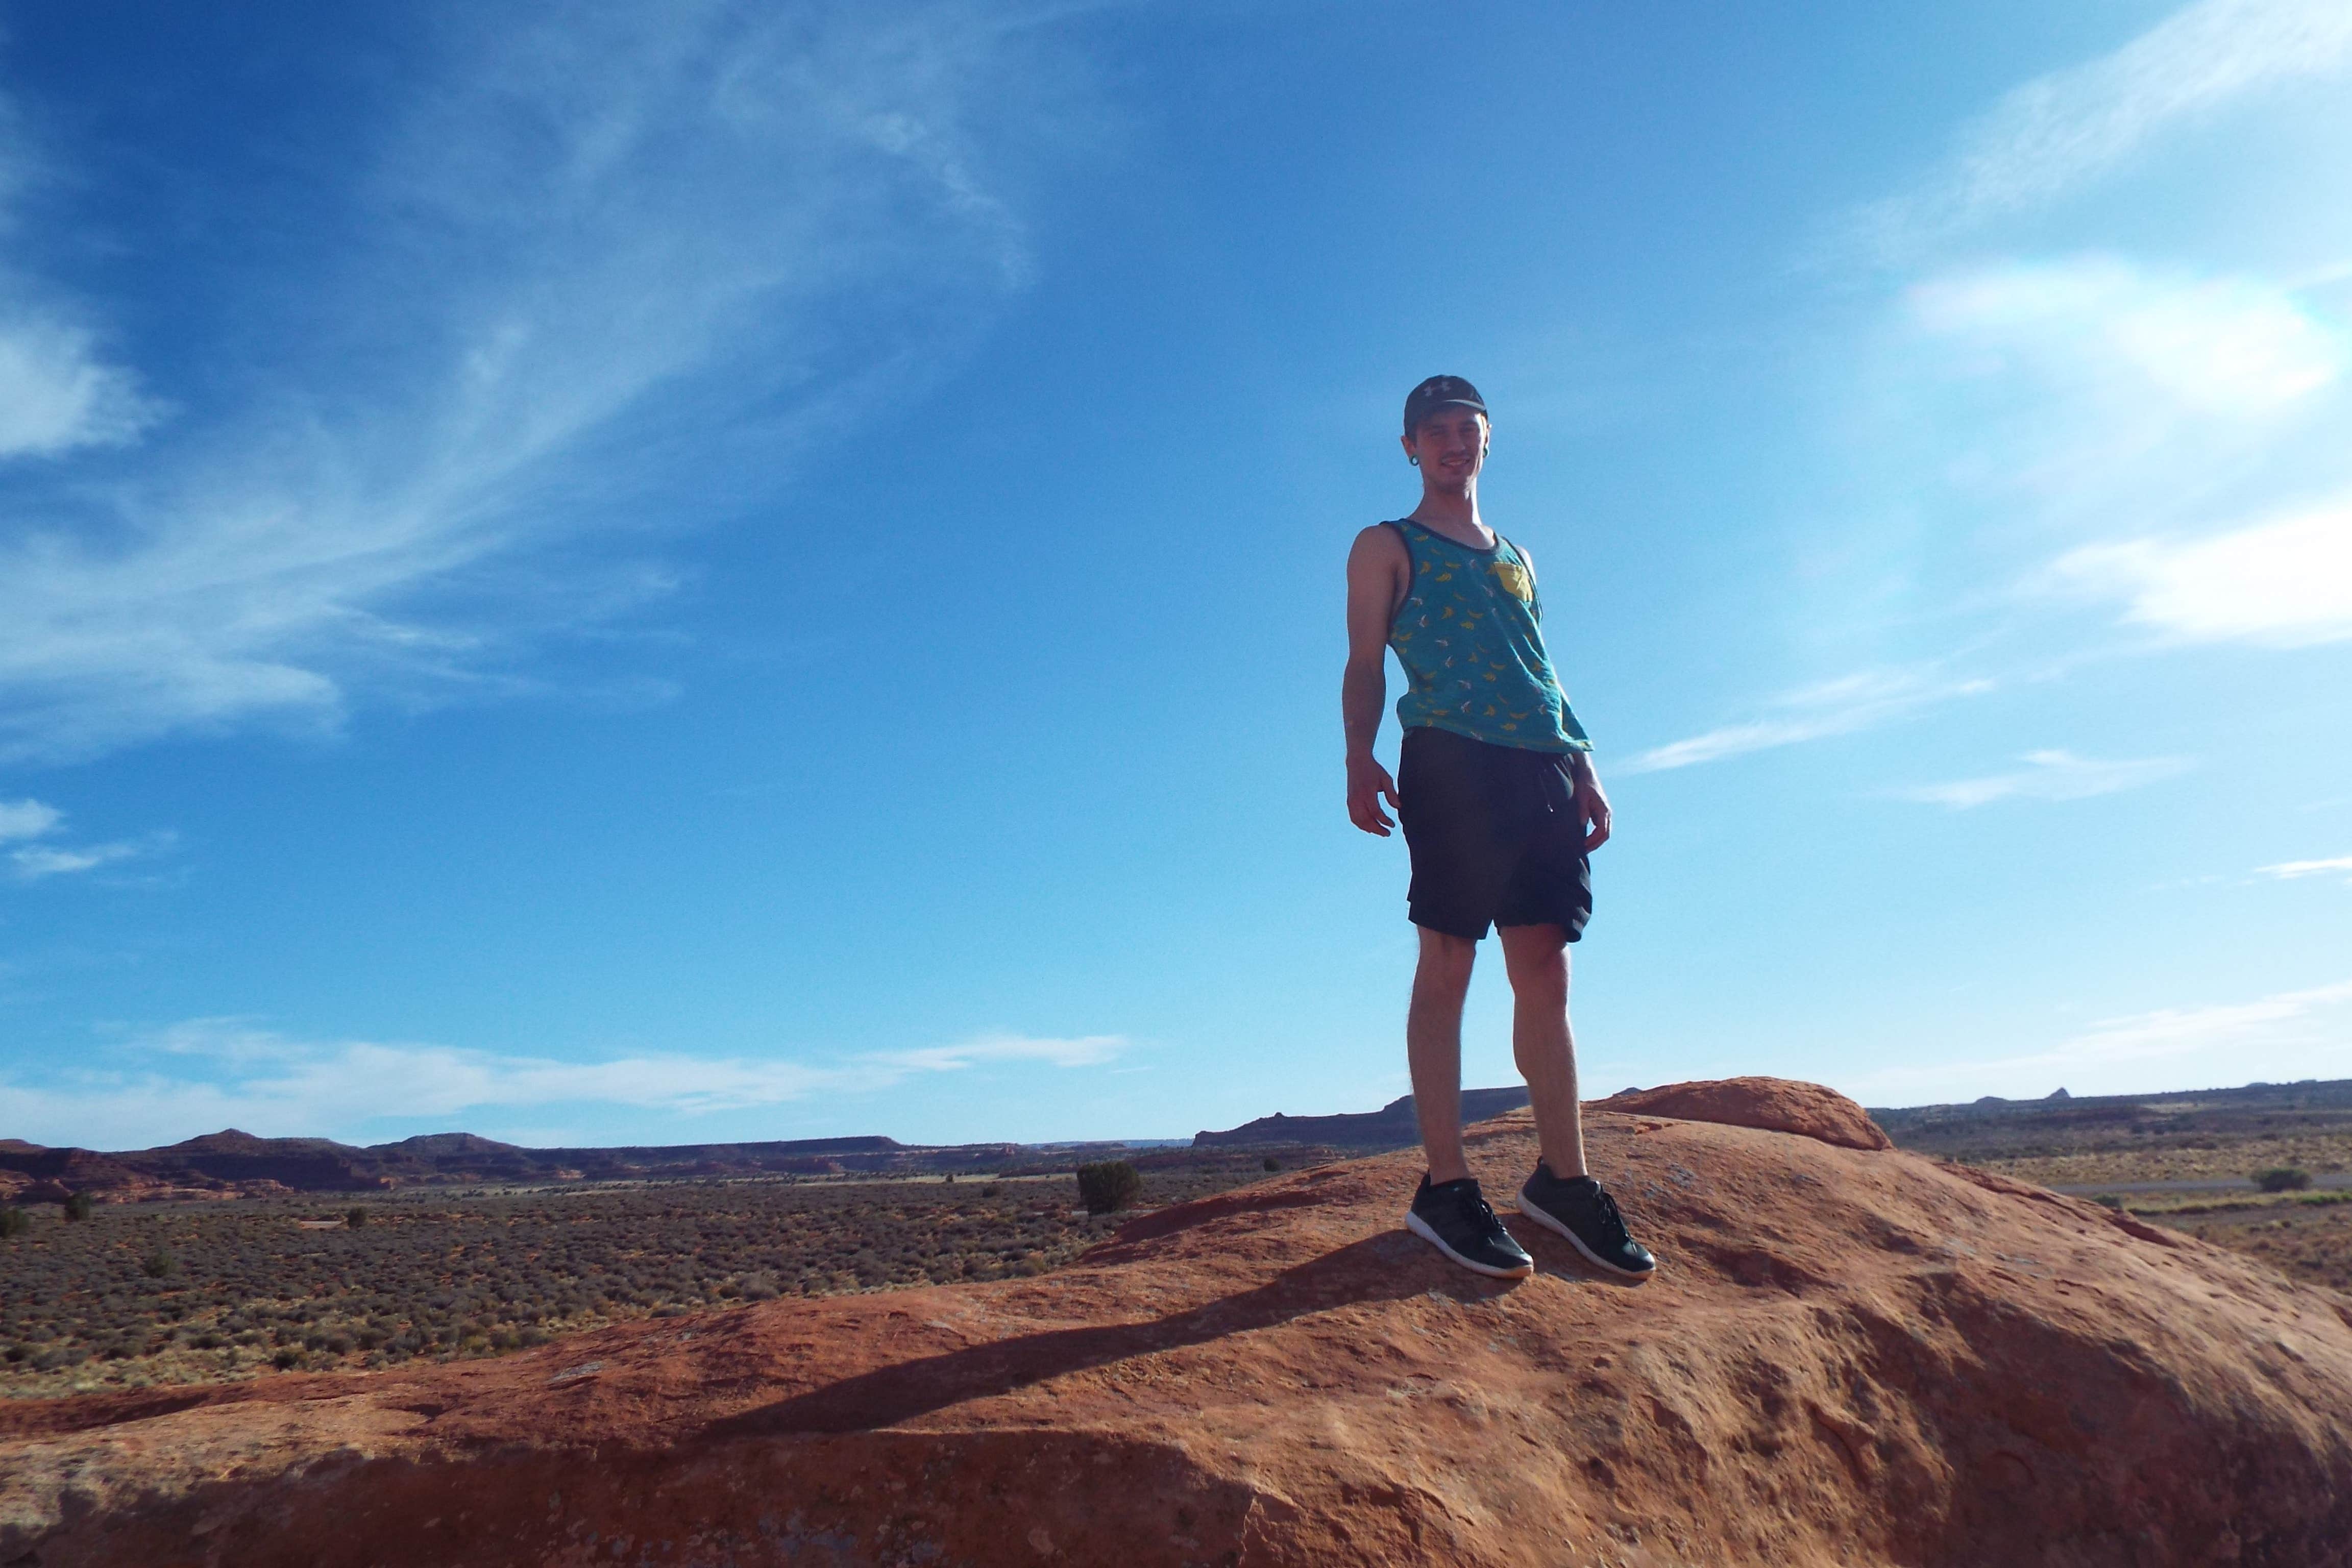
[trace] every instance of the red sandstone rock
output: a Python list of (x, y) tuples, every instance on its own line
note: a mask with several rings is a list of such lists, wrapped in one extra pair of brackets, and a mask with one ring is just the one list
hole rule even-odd
[(1846, 1148), (1864, 1150), (1890, 1150), (1894, 1143), (1858, 1103), (1818, 1084), (1765, 1077), (1746, 1077), (1729, 1079), (1680, 1083), (1645, 1090), (1627, 1090), (1598, 1104), (1597, 1109), (1664, 1116), (1793, 1133)]
[[(360, 1564), (1118, 1565), (1370, 1565), (2027, 1568), (2225, 1563), (2326, 1568), (2352, 1559), (2352, 1301), (2185, 1237), (2130, 1235), (2098, 1207), (1909, 1155), (1601, 1109), (1591, 1119), (1594, 1162), (1664, 1259), (1659, 1278), (1636, 1289), (1594, 1279), (1549, 1232), (1515, 1221), (1542, 1272), (1517, 1284), (1467, 1277), (1397, 1227), (1419, 1159), (1393, 1154), (1295, 1174), (1136, 1221), (1066, 1271), (1040, 1279), (763, 1305), (608, 1329), (497, 1361), (0, 1405), (0, 1563), (331, 1568)], [(1503, 1192), (1534, 1159), (1522, 1115), (1473, 1130), (1472, 1163)]]

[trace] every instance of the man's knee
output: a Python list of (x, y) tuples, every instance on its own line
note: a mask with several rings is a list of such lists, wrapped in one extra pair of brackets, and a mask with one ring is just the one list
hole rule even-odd
[(1570, 985), (1570, 965), (1564, 940), (1557, 942), (1545, 941), (1538, 933), (1549, 934), (1558, 931), (1555, 927), (1531, 927), (1516, 929), (1505, 944), (1508, 977), (1516, 997), (1524, 1002), (1544, 1004), (1557, 1001), (1564, 1004)]
[(1421, 927), (1420, 956), (1416, 971), (1416, 988), (1465, 989), (1474, 968), (1477, 944), (1473, 940)]

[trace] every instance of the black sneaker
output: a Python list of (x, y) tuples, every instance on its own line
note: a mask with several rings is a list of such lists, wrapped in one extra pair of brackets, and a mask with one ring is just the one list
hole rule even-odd
[(1631, 1237), (1616, 1204), (1598, 1181), (1589, 1175), (1565, 1180), (1556, 1176), (1541, 1160), (1517, 1196), (1520, 1213), (1565, 1237), (1588, 1261), (1621, 1278), (1645, 1280), (1655, 1271), (1655, 1258), (1646, 1248)]
[(1533, 1273), (1534, 1261), (1509, 1234), (1484, 1199), (1475, 1177), (1433, 1185), (1425, 1173), (1405, 1219), (1406, 1227), (1437, 1247), (1446, 1258), (1475, 1272), (1496, 1278), (1522, 1278)]

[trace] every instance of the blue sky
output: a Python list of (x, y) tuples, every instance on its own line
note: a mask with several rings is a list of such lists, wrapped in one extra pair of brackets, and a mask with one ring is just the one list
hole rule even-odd
[[(456, 1126), (535, 1144), (887, 1133), (919, 1141), (1181, 1135), (1266, 1112), (1369, 1109), (1403, 1091), (1404, 853), (1348, 826), (1339, 763), (1340, 563), (1355, 529), (1414, 504), (1393, 431), (1404, 390), (1437, 370), (1474, 378), (1497, 416), (1485, 510), (1538, 562), (1554, 647), (1618, 807), (1575, 995), (1589, 1089), (1754, 1071), (1822, 1079), (1876, 1104), (2352, 1074), (2352, 18), (2336, 0), (1801, 7), (976, 5), (188, 7), (93, 2), (0, 16), (0, 1135), (120, 1148), (221, 1128), (374, 1141)], [(1509, 1082), (1507, 990), (1486, 973), (1471, 1002), (1466, 1077)]]

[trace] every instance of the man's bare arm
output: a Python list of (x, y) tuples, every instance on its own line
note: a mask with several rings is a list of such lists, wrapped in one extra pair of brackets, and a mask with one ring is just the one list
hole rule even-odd
[[(1590, 824), (1584, 837), (1583, 851), (1589, 855), (1610, 838), (1612, 827), (1612, 810), (1599, 780), (1590, 752), (1579, 750), (1567, 754), (1573, 785), (1572, 800), (1580, 815), (1580, 824)], [(1523, 548), (1518, 552), (1531, 584), (1537, 580), (1533, 559)]]
[(1348, 810), (1351, 820), (1361, 830), (1386, 837), (1394, 824), (1380, 804), (1383, 796), (1392, 809), (1398, 798), (1393, 779), (1372, 754), (1386, 700), (1385, 660), (1388, 632), (1410, 572), (1409, 555), (1394, 530), (1376, 524), (1360, 532), (1349, 558), (1347, 616), (1349, 651), (1341, 694), (1346, 748)]

